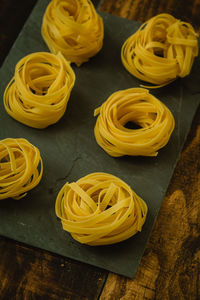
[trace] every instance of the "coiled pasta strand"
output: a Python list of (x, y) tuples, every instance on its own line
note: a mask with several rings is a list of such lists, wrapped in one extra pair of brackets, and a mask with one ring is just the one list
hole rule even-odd
[(121, 51), (121, 59), (124, 66), (132, 75), (146, 82), (152, 83), (157, 86), (147, 86), (150, 88), (163, 86), (168, 84), (173, 81), (178, 77), (186, 77), (190, 72), (195, 58), (198, 54), (198, 47), (197, 34), (191, 24), (179, 20), (168, 14), (160, 14), (143, 23), (139, 29), (124, 42)]
[(45, 52), (37, 52), (28, 55), (23, 58), (16, 64), (14, 76), (6, 87), (4, 94), (4, 106), (7, 112), (11, 117), (24, 124), (34, 128), (42, 129), (57, 122), (63, 115), (65, 113), (70, 94), (75, 82), (75, 75), (69, 63), (64, 58), (60, 52), (56, 55)]
[(89, 0), (52, 0), (48, 6), (45, 12), (42, 25), (42, 36), (51, 52), (55, 54), (60, 51), (68, 61), (76, 63), (78, 67), (84, 62), (88, 61), (90, 57), (96, 55), (101, 49), (103, 44), (104, 28), (102, 18), (97, 13), (91, 1)]
[[(94, 116), (98, 116), (95, 127), (94, 132), (97, 143), (110, 155), (114, 157), (117, 157), (125, 155), (140, 156), (157, 156), (159, 150), (167, 144), (173, 131), (175, 124), (174, 117), (170, 111), (162, 102), (152, 95), (151, 95), (147, 89), (141, 88), (132, 88), (115, 92), (98, 108), (94, 111)], [(125, 128), (128, 121), (138, 125), (140, 127), (136, 129)]]
[(68, 231), (74, 239), (81, 243), (92, 245), (104, 245), (117, 243), (129, 238), (141, 230), (146, 218), (147, 212), (147, 205), (126, 183), (117, 177), (106, 173), (92, 173), (74, 182), (65, 184), (60, 191), (57, 197), (55, 206), (56, 214), (60, 219), (64, 230)]
[(20, 138), (16, 139), (8, 138), (0, 141), (0, 200), (5, 199), (11, 197), (17, 200), (25, 196), (27, 192), (37, 186), (41, 179), (43, 172), (43, 163), (38, 148), (34, 146), (25, 139)]

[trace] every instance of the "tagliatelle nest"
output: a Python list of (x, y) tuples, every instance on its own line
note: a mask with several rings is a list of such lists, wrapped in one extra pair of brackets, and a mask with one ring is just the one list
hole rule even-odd
[(122, 62), (125, 68), (134, 76), (142, 80), (156, 85), (156, 87), (167, 85), (178, 77), (185, 77), (190, 73), (194, 59), (198, 54), (198, 44), (197, 35), (191, 24), (179, 20), (168, 14), (159, 14), (144, 23), (138, 30), (138, 31), (128, 38), (122, 46), (121, 55)]
[(40, 182), (43, 172), (43, 165), (39, 150), (34, 146), (26, 140), (21, 138), (17, 139), (8, 138), (0, 141), (0, 199), (5, 199), (11, 197), (18, 200), (26, 195), (27, 191), (31, 190)]
[[(138, 156), (156, 156), (159, 150), (167, 144), (173, 131), (175, 124), (174, 117), (168, 108), (158, 99), (149, 93), (148, 89), (140, 88), (133, 88), (119, 91), (112, 94), (100, 107), (95, 110), (94, 115), (98, 116), (95, 127), (94, 132), (97, 143), (110, 155), (114, 157), (117, 157), (125, 155)], [(138, 126), (140, 128), (126, 128), (127, 123), (131, 123)]]
[(141, 230), (146, 218), (147, 212), (147, 207), (144, 201), (123, 181), (117, 177), (106, 173), (92, 173), (74, 182), (65, 184), (60, 191), (56, 200), (56, 214), (61, 220), (63, 229), (69, 232), (75, 240), (81, 243), (92, 245), (104, 245), (117, 243), (129, 238)]
[(88, 61), (90, 57), (94, 56), (99, 52), (103, 45), (104, 29), (102, 18), (97, 13), (91, 1), (89, 0), (52, 0), (48, 6), (45, 12), (42, 25), (42, 35), (44, 40), (52, 53), (57, 53), (60, 51), (68, 61), (76, 63), (78, 67), (84, 62)]
[(71, 91), (74, 85), (75, 79), (75, 75), (69, 63), (64, 58), (60, 52), (56, 55), (45, 52), (38, 52), (27, 55), (16, 64), (14, 76), (6, 87), (4, 94), (4, 106), (8, 114), (13, 118), (22, 123), (31, 127), (41, 129), (57, 122), (62, 117), (66, 110)]

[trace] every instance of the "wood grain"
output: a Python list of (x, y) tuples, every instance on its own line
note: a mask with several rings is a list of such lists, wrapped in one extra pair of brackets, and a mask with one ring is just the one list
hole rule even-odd
[(0, 51), (0, 67), (3, 62), (11, 47), (17, 37), (17, 36), (21, 30), (22, 27), (28, 17), (36, 2), (36, 0), (29, 0), (27, 1), (23, 0), (19, 1), (7, 0), (0, 0), (1, 9), (0, 10), (0, 46), (1, 44)]
[[(176, 300), (200, 300), (200, 205), (200, 171), (200, 108), (195, 118), (183, 151), (179, 160), (155, 225), (135, 278), (131, 280), (110, 273), (104, 287), (107, 274), (106, 272), (93, 267), (15, 242), (0, 236), (0, 251), (1, 255), (0, 266), (0, 300), (11, 300), (50, 299), (94, 300), (98, 298), (104, 285), (100, 300), (140, 300), (145, 299)], [(200, 33), (200, 0), (187, 1), (163, 0), (103, 0), (99, 10), (143, 22), (159, 12), (168, 12), (193, 24)], [(2, 63), (11, 46), (29, 14), (36, 0), (22, 1), (0, 0), (1, 7), (0, 16), (0, 64)], [(11, 22), (14, 26), (9, 26)]]
[(189, 300), (200, 299), (200, 206), (200, 122), (199, 118), (200, 112), (200, 108), (196, 115), (191, 131), (177, 165), (166, 196), (163, 201), (158, 217), (151, 235), (144, 255), (142, 259), (135, 278), (131, 280), (113, 274), (109, 274), (107, 281), (101, 296), (99, 300), (110, 300), (119, 299), (123, 300), (142, 299), (157, 299), (168, 300), (172, 299)]
[(0, 240), (0, 251), (1, 255), (0, 268), (0, 300), (28, 300), (32, 299), (41, 300), (69, 299), (80, 300), (92, 300), (96, 299), (102, 288), (106, 277), (106, 272), (94, 267), (84, 264), (38, 249), (1, 237)]
[[(166, 196), (163, 201), (158, 217), (151, 235), (144, 255), (139, 266), (136, 276), (133, 280), (128, 279), (110, 273), (101, 295), (100, 300), (130, 300), (152, 299), (169, 300), (173, 299), (182, 300), (195, 300), (200, 299), (200, 201), (200, 109), (199, 107), (194, 120), (190, 132), (179, 160), (169, 187)], [(200, 0), (188, 1), (142, 0), (103, 0), (99, 10), (115, 15), (142, 22), (159, 13), (166, 12), (193, 24), (197, 31), (200, 32)]]
[(200, 8), (200, 0), (178, 0), (180, 1), (171, 0), (165, 1), (167, 0), (102, 0), (100, 7), (100, 11), (103, 11), (108, 13), (126, 18), (143, 22), (147, 20), (153, 16), (159, 13), (169, 13), (173, 15), (177, 18), (181, 18), (183, 20), (190, 22), (192, 19), (192, 23), (199, 31), (200, 25), (200, 20), (199, 16)]
[[(1, 255), (0, 266), (0, 300), (51, 300), (59, 299), (60, 300), (68, 299), (79, 300), (95, 300), (99, 295), (106, 278), (108, 272), (72, 260), (61, 257), (45, 251), (28, 246), (0, 236), (0, 251)], [(30, 13), (37, 0), (23, 0), (19, 1), (9, 0), (0, 0), (0, 4), (1, 8), (0, 13), (0, 65), (1, 65)], [(1, 126), (0, 130), (4, 130)]]

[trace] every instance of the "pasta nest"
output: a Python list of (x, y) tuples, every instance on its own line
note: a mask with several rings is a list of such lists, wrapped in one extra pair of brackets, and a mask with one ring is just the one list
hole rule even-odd
[[(147, 89), (141, 88), (131, 88), (124, 90), (118, 91), (114, 93), (98, 108), (94, 111), (94, 116), (98, 116), (95, 127), (94, 132), (97, 143), (110, 155), (114, 157), (117, 157), (125, 155), (140, 156), (157, 156), (159, 149), (165, 146), (168, 142), (175, 125), (174, 117), (170, 111), (162, 102), (152, 95), (151, 95)], [(127, 124), (135, 125), (140, 128), (127, 128)]]
[(43, 18), (42, 29), (42, 35), (48, 47), (52, 53), (57, 53), (60, 51), (68, 61), (76, 63), (78, 67), (84, 62), (88, 61), (90, 57), (96, 55), (101, 49), (103, 44), (104, 28), (102, 19), (96, 12), (95, 8), (90, 0), (52, 0), (46, 10)]
[(75, 240), (81, 243), (92, 245), (104, 245), (117, 243), (129, 238), (141, 230), (146, 218), (147, 212), (147, 205), (124, 181), (112, 175), (105, 173), (92, 173), (74, 182), (65, 184), (60, 191), (56, 200), (56, 214), (61, 220), (63, 229), (69, 232)]
[(56, 55), (44, 52), (36, 52), (38, 53), (33, 53), (26, 56), (19, 61), (16, 66), (14, 76), (6, 87), (4, 94), (4, 106), (7, 112), (11, 117), (28, 126), (41, 129), (57, 122), (62, 117), (65, 112), (72, 88), (73, 88), (75, 80), (75, 75), (69, 63), (64, 58), (60, 52)]
[(39, 150), (25, 139), (20, 138), (16, 139), (12, 138), (8, 138), (0, 141), (0, 199), (3, 199), (11, 197), (17, 200), (25, 196), (29, 190), (33, 189), (40, 182), (43, 172), (43, 165)]
[(179, 20), (168, 14), (159, 14), (141, 25), (137, 32), (130, 36), (123, 45), (121, 51), (121, 57), (124, 67), (134, 76), (144, 81), (157, 85), (156, 87), (167, 85), (178, 77), (185, 77), (190, 73), (194, 59), (198, 54), (198, 44), (197, 35), (191, 24)]

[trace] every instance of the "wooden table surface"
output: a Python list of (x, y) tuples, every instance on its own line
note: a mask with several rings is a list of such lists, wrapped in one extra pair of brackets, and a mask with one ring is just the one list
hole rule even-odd
[[(74, 300), (83, 299), (117, 300), (146, 299), (183, 299), (187, 300), (200, 299), (200, 171), (200, 109), (198, 109), (185, 144), (169, 186), (157, 219), (135, 278), (131, 280), (94, 267), (10, 240), (0, 236), (0, 300), (59, 299), (70, 299)], [(200, 32), (200, 0), (107, 0), (102, 0), (99, 10), (134, 20), (144, 21), (161, 12), (168, 12), (193, 24), (197, 31)], [(0, 0), (0, 65), (4, 59), (37, 0)], [(93, 2), (97, 4), (98, 0)]]

